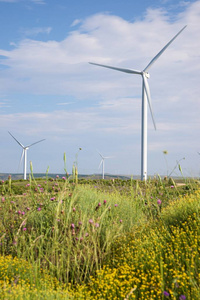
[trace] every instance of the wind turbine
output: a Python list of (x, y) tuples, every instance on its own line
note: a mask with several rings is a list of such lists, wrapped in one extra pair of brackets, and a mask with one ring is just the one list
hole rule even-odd
[(112, 157), (107, 157), (102, 155), (101, 153), (97, 151), (101, 157), (102, 158), (100, 164), (99, 165), (99, 169), (102, 164), (102, 179), (104, 179), (104, 175), (105, 165), (105, 159), (110, 158)]
[(45, 140), (45, 139), (40, 140), (27, 146), (25, 146), (21, 143), (9, 132), (8, 132), (13, 138), (22, 148), (23, 149), (22, 151), (21, 162), (24, 156), (24, 180), (26, 180), (27, 166), (27, 150), (32, 146), (36, 144)]
[(156, 130), (156, 126), (153, 113), (151, 102), (150, 90), (149, 87), (148, 80), (150, 76), (148, 72), (148, 71), (153, 64), (161, 55), (167, 48), (178, 36), (186, 27), (188, 25), (186, 25), (165, 45), (162, 49), (150, 62), (142, 71), (135, 70), (122, 68), (114, 67), (106, 65), (90, 62), (89, 63), (94, 65), (103, 67), (131, 74), (141, 75), (142, 77), (142, 108), (141, 129), (141, 180), (146, 180), (147, 178), (147, 99), (149, 106), (151, 115), (155, 130)]

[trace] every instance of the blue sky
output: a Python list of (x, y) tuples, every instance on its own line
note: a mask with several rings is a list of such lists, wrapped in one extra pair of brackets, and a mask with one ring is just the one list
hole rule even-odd
[[(121, 67), (142, 70), (172, 37), (187, 23), (187, 27), (162, 55), (151, 68), (149, 81), (157, 130), (155, 131), (149, 113), (148, 120), (148, 175), (156, 174), (165, 175), (173, 170), (177, 161), (181, 160), (181, 166), (185, 176), (200, 176), (199, 140), (200, 120), (199, 116), (200, 106), (200, 87), (199, 83), (200, 71), (200, 1), (142, 0), (73, 1), (61, 0), (56, 1), (38, 0), (0, 0), (0, 135), (1, 144), (0, 151), (0, 173), (5, 172), (9, 173), (22, 172), (22, 168), (19, 164), (21, 153), (20, 147), (7, 132), (10, 131), (22, 144), (27, 145), (45, 138), (45, 141), (28, 149), (28, 162), (32, 161), (34, 172), (45, 172), (49, 165), (49, 173), (64, 173), (63, 155), (66, 151), (68, 172), (70, 172), (78, 149), (82, 148), (78, 155), (78, 163), (79, 173), (89, 174), (101, 172), (98, 168), (101, 159), (96, 150), (107, 156), (113, 156), (105, 162), (105, 172), (116, 174), (125, 174), (136, 175), (140, 174), (141, 123), (141, 77), (92, 66), (89, 61)], [(180, 175), (177, 168), (172, 175)], [(167, 155), (163, 155), (164, 150), (168, 151)]]

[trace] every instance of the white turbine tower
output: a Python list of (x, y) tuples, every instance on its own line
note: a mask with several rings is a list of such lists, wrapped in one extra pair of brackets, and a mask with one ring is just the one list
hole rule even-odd
[(178, 36), (186, 27), (188, 25), (186, 25), (174, 36), (150, 62), (142, 71), (133, 70), (131, 69), (119, 68), (106, 65), (89, 62), (91, 64), (111, 69), (131, 74), (135, 74), (143, 76), (142, 77), (142, 108), (141, 129), (141, 180), (146, 180), (147, 178), (147, 100), (149, 101), (148, 102), (155, 130), (156, 130), (156, 127), (152, 109), (150, 91), (149, 87), (148, 80), (150, 76), (148, 72), (148, 71), (153, 64), (167, 48)]
[(24, 180), (26, 180), (27, 166), (27, 150), (32, 146), (45, 140), (45, 139), (40, 140), (27, 146), (25, 146), (21, 143), (9, 132), (8, 132), (13, 138), (22, 148), (23, 149), (22, 151), (21, 162), (24, 157)]
[(104, 179), (105, 164), (105, 159), (110, 158), (112, 157), (107, 157), (102, 155), (101, 153), (97, 151), (101, 157), (102, 158), (100, 164), (99, 165), (99, 169), (102, 164), (102, 179)]

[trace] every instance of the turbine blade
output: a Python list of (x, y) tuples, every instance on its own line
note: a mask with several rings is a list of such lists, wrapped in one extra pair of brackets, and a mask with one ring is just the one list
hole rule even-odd
[(180, 34), (187, 26), (187, 25), (185, 26), (171, 39), (161, 50), (150, 62), (143, 71), (146, 72), (152, 65), (161, 55), (167, 48)]
[(43, 140), (38, 141), (27, 146), (25, 147), (28, 148), (32, 146), (45, 140), (46, 139), (41, 139)]
[(96, 150), (103, 160), (103, 158), (104, 158), (102, 154), (97, 150)]
[(148, 81), (145, 75), (146, 74), (143, 74), (143, 78), (144, 88), (146, 93), (149, 106), (151, 114), (152, 119), (154, 126), (154, 127), (156, 131), (156, 126), (155, 122), (152, 108), (151, 99), (150, 91)]
[(89, 62), (89, 64), (90, 64), (103, 67), (119, 71), (131, 74), (137, 74), (141, 75), (143, 73), (140, 71), (134, 70), (122, 68), (119, 68), (106, 65), (100, 64)]
[(20, 143), (9, 131), (8, 132), (19, 145), (23, 148), (24, 148), (23, 144)]
[(23, 148), (21, 157), (19, 165), (19, 169), (21, 166), (24, 155), (24, 150), (25, 152), (24, 148)]
[(103, 162), (103, 159), (102, 159), (99, 165), (98, 170), (100, 168)]

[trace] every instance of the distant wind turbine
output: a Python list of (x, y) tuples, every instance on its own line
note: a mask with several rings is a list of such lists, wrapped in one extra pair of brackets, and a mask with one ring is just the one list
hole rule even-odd
[(27, 166), (27, 150), (32, 146), (45, 140), (45, 139), (40, 140), (27, 146), (25, 146), (21, 143), (9, 132), (8, 132), (13, 138), (22, 148), (23, 150), (22, 149), (22, 154), (20, 162), (21, 162), (24, 157), (24, 180), (26, 180)]
[(151, 102), (150, 90), (149, 87), (148, 80), (150, 76), (148, 72), (148, 71), (153, 64), (161, 55), (167, 48), (178, 36), (186, 27), (188, 25), (186, 25), (165, 45), (162, 49), (150, 62), (142, 71), (133, 70), (131, 69), (119, 68), (106, 65), (89, 62), (91, 64), (111, 69), (118, 71), (125, 72), (125, 73), (141, 75), (142, 77), (142, 108), (141, 129), (141, 180), (146, 180), (147, 178), (147, 99), (149, 106), (151, 115), (155, 130), (156, 130), (156, 126), (154, 118), (153, 113)]
[(102, 155), (99, 151), (97, 151), (101, 157), (102, 158), (100, 164), (99, 163), (99, 168), (100, 168), (102, 164), (102, 179), (104, 179), (105, 164), (105, 159), (110, 158), (112, 157), (107, 157)]

